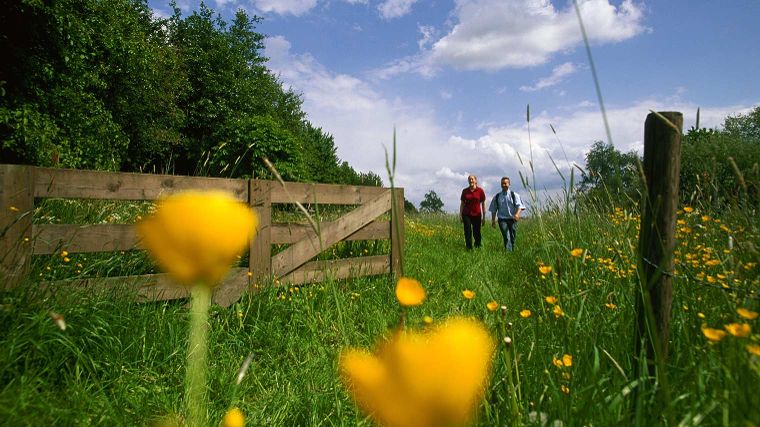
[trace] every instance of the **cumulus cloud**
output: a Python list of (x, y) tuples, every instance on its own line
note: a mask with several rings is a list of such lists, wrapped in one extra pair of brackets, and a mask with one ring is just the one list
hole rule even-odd
[(266, 13), (273, 13), (281, 15), (291, 14), (289, 15), (299, 16), (308, 12), (316, 6), (318, 0), (253, 0), (252, 2), (255, 8)]
[(378, 5), (377, 9), (383, 19), (391, 19), (401, 17), (411, 12), (412, 5), (418, 0), (387, 0)]
[[(575, 10), (571, 1), (562, 9), (558, 9), (548, 0), (457, 0), (452, 19), (455, 23), (445, 35), (413, 57), (403, 58), (384, 67), (377, 75), (387, 78), (403, 72), (417, 72), (428, 75), (434, 74), (439, 67), (452, 67), (457, 69), (493, 71), (508, 68), (520, 68), (536, 66), (547, 62), (555, 55), (581, 45), (582, 37)], [(643, 24), (645, 7), (630, 0), (625, 0), (618, 6), (614, 6), (607, 0), (579, 0), (579, 6), (591, 44), (614, 43), (629, 39), (648, 30)]]
[(527, 92), (535, 91), (556, 85), (564, 80), (566, 76), (570, 75), (576, 71), (574, 64), (570, 62), (566, 62), (554, 68), (550, 76), (539, 79), (533, 86), (521, 86), (519, 90)]

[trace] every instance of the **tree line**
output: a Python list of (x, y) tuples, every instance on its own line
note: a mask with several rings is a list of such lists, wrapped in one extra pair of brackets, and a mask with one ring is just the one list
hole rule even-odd
[(337, 156), (333, 136), (308, 122), (300, 94), (285, 88), (268, 66), (263, 51), (264, 36), (255, 30), (262, 18), (238, 11), (229, 23), (202, 3), (198, 11), (184, 17), (174, 2), (172, 17), (157, 18), (144, 0), (62, 0), (51, 2), (20, 0), (5, 5), (0, 12), (0, 48), (4, 57), (0, 64), (0, 156), (2, 162), (47, 166), (118, 171), (151, 172), (240, 178), (272, 176), (260, 159), (267, 156), (285, 180), (370, 185), (383, 185), (378, 174), (358, 172)]

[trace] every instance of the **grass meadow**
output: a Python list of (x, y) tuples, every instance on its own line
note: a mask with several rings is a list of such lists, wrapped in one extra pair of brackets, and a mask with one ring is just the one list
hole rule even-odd
[[(466, 252), (459, 219), (449, 215), (406, 216), (405, 275), (420, 281), (427, 292), (427, 301), (406, 311), (406, 324), (414, 329), (458, 315), (482, 319), (499, 343), (487, 389), (474, 425), (598, 426), (652, 424), (754, 426), (760, 419), (760, 361), (758, 251), (760, 224), (747, 210), (731, 209), (715, 213), (688, 206), (679, 211), (670, 350), (667, 362), (667, 404), (661, 421), (636, 412), (633, 398), (642, 381), (635, 377), (634, 336), (638, 213), (610, 206), (580, 215), (561, 210), (546, 211), (520, 222), (516, 253), (503, 252), (498, 228), (484, 227), (484, 248)], [(124, 294), (94, 295), (84, 290), (59, 290), (44, 298), (34, 291), (40, 280), (91, 275), (143, 274), (154, 269), (144, 253), (58, 254), (35, 258), (30, 282), (2, 294), (0, 310), (0, 425), (157, 425), (179, 419), (182, 412), (189, 311), (185, 301), (132, 304)], [(211, 420), (219, 421), (231, 406), (244, 412), (247, 425), (295, 426), (372, 425), (355, 407), (340, 382), (337, 368), (339, 352), (348, 346), (372, 348), (378, 338), (398, 324), (400, 312), (391, 277), (381, 276), (346, 281), (332, 281), (304, 286), (267, 286), (227, 308), (211, 307), (207, 382)], [(503, 336), (510, 336), (514, 361), (510, 379), (504, 361)], [(56, 206), (38, 216), (44, 220), (66, 215), (66, 207)], [(351, 245), (350, 252), (384, 250), (384, 244)], [(143, 214), (146, 208), (140, 204), (121, 216)], [(250, 354), (250, 365), (238, 385), (239, 371)], [(660, 398), (642, 391), (637, 398), (651, 400)], [(99, 207), (96, 211), (118, 216), (118, 212)], [(509, 386), (516, 386), (513, 402)]]

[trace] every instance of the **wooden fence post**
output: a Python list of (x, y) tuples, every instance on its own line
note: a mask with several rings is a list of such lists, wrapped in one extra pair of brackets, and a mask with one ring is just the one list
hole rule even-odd
[(26, 278), (31, 260), (33, 243), (31, 234), (34, 205), (33, 182), (33, 168), (28, 166), (12, 165), (0, 165), (0, 289), (13, 287)]
[(249, 262), (249, 267), (252, 274), (251, 279), (251, 287), (255, 289), (260, 286), (262, 286), (271, 279), (271, 234), (272, 182), (252, 179), (249, 182), (249, 204), (257, 215), (259, 222), (255, 236), (250, 245)]
[[(644, 155), (643, 166), (647, 190), (642, 203), (639, 245), (639, 285), (636, 301), (637, 324), (636, 329), (636, 358), (646, 351), (647, 366), (650, 375), (658, 374), (658, 367), (662, 369), (667, 358), (672, 297), (672, 274), (674, 267), (675, 231), (679, 184), (681, 140), (683, 117), (680, 112), (649, 113), (645, 121)], [(665, 372), (659, 372), (660, 376), (664, 377)]]
[(396, 279), (400, 278), (404, 274), (403, 269), (404, 225), (404, 188), (394, 188), (393, 191), (391, 215), (391, 274)]

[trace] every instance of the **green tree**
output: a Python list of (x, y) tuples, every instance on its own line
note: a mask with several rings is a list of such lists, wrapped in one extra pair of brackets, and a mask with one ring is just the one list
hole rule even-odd
[(420, 203), (420, 207), (419, 211), (422, 213), (443, 213), (443, 209), (444, 204), (440, 198), (435, 191), (431, 190), (424, 195), (423, 199)]
[(583, 196), (582, 200), (586, 202), (619, 205), (636, 205), (639, 201), (639, 197), (641, 181), (638, 170), (639, 156), (634, 152), (623, 153), (617, 150), (612, 144), (596, 141), (586, 156), (586, 172), (579, 183), (579, 193)]

